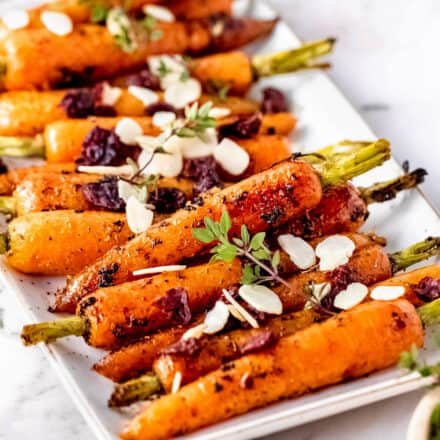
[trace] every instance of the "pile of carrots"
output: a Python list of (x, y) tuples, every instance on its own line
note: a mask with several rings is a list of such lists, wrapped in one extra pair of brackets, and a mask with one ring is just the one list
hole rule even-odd
[[(116, 383), (108, 406), (116, 407), (147, 399), (153, 400), (121, 432), (123, 440), (163, 439), (185, 434), (283, 399), (293, 397), (397, 364), (401, 352), (423, 344), (424, 325), (440, 319), (440, 266), (435, 263), (403, 274), (409, 266), (440, 254), (440, 237), (430, 237), (394, 254), (385, 252), (386, 239), (358, 231), (369, 215), (368, 205), (385, 202), (423, 182), (426, 172), (421, 168), (367, 188), (357, 188), (349, 181), (390, 159), (389, 141), (343, 141), (309, 154), (292, 154), (288, 139), (297, 123), (281, 90), (267, 89), (259, 103), (246, 96), (253, 83), (264, 77), (328, 65), (314, 60), (330, 52), (335, 41), (329, 38), (276, 54), (249, 57), (240, 47), (272, 33), (277, 21), (232, 16), (232, 0), (135, 0), (127, 6), (116, 0), (93, 2), (58, 0), (21, 13), (22, 23), (0, 20), (0, 153), (5, 156), (45, 158), (44, 165), (9, 169), (3, 166), (0, 176), (0, 211), (9, 217), (8, 231), (2, 236), (3, 253), (10, 268), (31, 275), (66, 275), (68, 280), (49, 307), (55, 313), (70, 313), (70, 317), (23, 327), (24, 344), (49, 343), (68, 335), (80, 336), (93, 347), (111, 350), (93, 369)], [(223, 164), (231, 158), (216, 156), (220, 141), (207, 153), (183, 156), (181, 171), (170, 175), (141, 175), (157, 155), (174, 155), (159, 143), (144, 169), (138, 164), (148, 148), (142, 144), (173, 136), (189, 150), (202, 143), (204, 149), (214, 132), (216, 139), (227, 140), (247, 161), (239, 173)], [(121, 195), (124, 182), (133, 193), (147, 192), (143, 207), (153, 212), (152, 224), (137, 232), (130, 222), (128, 202)], [(182, 108), (172, 107), (166, 77), (177, 62), (181, 84), (197, 84), (201, 92)], [(240, 295), (242, 287), (269, 291), (281, 312), (262, 310)], [(333, 241), (353, 246), (342, 261), (329, 270), (319, 250)], [(139, 140), (125, 139), (124, 124), (140, 130)], [(69, 25), (61, 30), (46, 20), (48, 12)], [(217, 318), (220, 309), (225, 322), (213, 331), (206, 330)], [(358, 301), (350, 297), (351, 287), (366, 290)], [(166, 128), (158, 123), (159, 113), (173, 121)], [(283, 238), (300, 246), (301, 252), (287, 247)], [(160, 62), (158, 71), (152, 71), (153, 55)], [(304, 266), (304, 257), (312, 252), (313, 262)], [(119, 16), (117, 32), (109, 17)], [(379, 298), (377, 291), (400, 293)], [(257, 281), (245, 281), (250, 270)], [(105, 94), (118, 95), (110, 102)], [(338, 297), (350, 305), (341, 307)], [(231, 246), (240, 250), (231, 255)]]

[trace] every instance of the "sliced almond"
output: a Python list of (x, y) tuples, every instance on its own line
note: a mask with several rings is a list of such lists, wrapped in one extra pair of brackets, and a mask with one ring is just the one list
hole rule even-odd
[(59, 36), (65, 36), (69, 34), (73, 31), (73, 23), (71, 18), (66, 14), (61, 12), (49, 11), (43, 11), (40, 16), (41, 21), (48, 31)]
[(239, 288), (238, 293), (240, 297), (254, 308), (259, 311), (267, 313), (272, 314), (278, 315), (282, 313), (283, 306), (281, 300), (277, 294), (267, 287), (262, 285), (250, 284), (252, 285), (244, 285)]
[(110, 175), (119, 176), (129, 176), (133, 174), (133, 169), (131, 165), (124, 165), (120, 166), (78, 166), (78, 172), (96, 174)]
[(130, 145), (136, 145), (136, 139), (143, 134), (142, 128), (136, 121), (131, 118), (126, 117), (119, 120), (115, 128), (115, 132), (123, 143)]
[(320, 260), (319, 267), (321, 271), (330, 271), (341, 265), (346, 264), (353, 253), (355, 249), (355, 245), (353, 241), (344, 235), (332, 235), (317, 245), (315, 252)]
[(175, 17), (173, 13), (168, 9), (162, 6), (151, 4), (146, 4), (142, 9), (145, 15), (148, 15), (153, 17), (157, 20), (163, 22), (171, 23), (175, 21)]
[(137, 276), (153, 274), (165, 272), (169, 272), (178, 271), (186, 269), (187, 265), (168, 265), (166, 266), (160, 266), (142, 269), (134, 271), (131, 273), (135, 276)]
[(370, 295), (372, 299), (377, 300), (387, 301), (397, 299), (405, 294), (405, 286), (393, 286), (378, 286), (373, 288)]
[(198, 339), (202, 337), (204, 333), (205, 325), (204, 323), (199, 324), (199, 325), (192, 327), (185, 332), (180, 339), (185, 340), (192, 338)]
[(175, 135), (171, 136), (163, 145), (166, 151), (181, 151), (182, 155), (185, 159), (191, 159), (208, 156), (212, 155), (217, 143), (217, 137), (216, 133), (206, 129), (206, 135), (203, 140), (198, 137), (194, 137), (188, 138)]
[(127, 202), (130, 197), (133, 196), (137, 198), (141, 203), (146, 203), (147, 199), (147, 190), (145, 186), (140, 187), (132, 184), (123, 180), (118, 180), (117, 186), (118, 188), (118, 194), (120, 198)]
[(333, 304), (337, 308), (343, 310), (347, 310), (352, 308), (360, 303), (364, 300), (368, 293), (368, 288), (365, 284), (355, 282), (348, 285), (346, 289), (341, 291), (335, 296)]
[(176, 116), (174, 112), (161, 111), (154, 113), (152, 123), (156, 126), (160, 128), (163, 128), (168, 126), (174, 122), (176, 118)]
[(160, 175), (164, 177), (175, 177), (179, 176), (183, 168), (183, 156), (179, 153), (155, 153), (153, 154), (151, 150), (144, 149), (141, 153), (138, 159), (139, 167), (144, 169), (143, 172), (144, 175)]
[(138, 86), (133, 85), (128, 87), (128, 91), (129, 93), (140, 101), (141, 101), (144, 106), (147, 107), (152, 104), (157, 103), (159, 100), (158, 94), (149, 88)]
[(122, 89), (119, 87), (112, 87), (108, 82), (104, 82), (102, 92), (102, 104), (106, 106), (114, 106), (117, 102), (119, 99), (122, 93)]
[(223, 292), (223, 296), (234, 306), (244, 319), (254, 328), (259, 328), (259, 325), (256, 319), (242, 306), (238, 303), (226, 289), (223, 289), (222, 292)]
[(206, 314), (204, 321), (205, 326), (203, 331), (207, 334), (214, 334), (222, 330), (226, 325), (228, 321), (229, 317), (229, 310), (226, 304), (222, 301), (218, 300), (215, 304), (213, 308)]
[(185, 81), (179, 81), (172, 84), (166, 88), (164, 95), (164, 100), (178, 109), (181, 109), (192, 103), (200, 98), (202, 92), (202, 88), (200, 82), (194, 78), (190, 78)]
[(177, 371), (174, 376), (172, 384), (171, 394), (177, 393), (179, 390), (181, 386), (182, 378), (182, 373), (179, 371)]
[(132, 196), (128, 199), (126, 206), (126, 211), (127, 223), (131, 231), (137, 234), (144, 232), (151, 226), (153, 222), (154, 212), (146, 207), (143, 203), (139, 202), (136, 197)]
[(231, 315), (235, 318), (241, 322), (246, 322), (246, 320), (243, 316), (237, 309), (234, 305), (230, 304), (228, 304), (228, 308)]
[(219, 107), (213, 107), (209, 112), (209, 116), (213, 118), (218, 119), (226, 117), (230, 115), (231, 114), (231, 110), (229, 108)]
[(240, 175), (248, 168), (250, 161), (250, 157), (247, 151), (235, 142), (225, 137), (214, 150), (214, 157), (221, 167), (230, 174), (236, 176)]
[(316, 259), (315, 252), (313, 248), (310, 244), (300, 237), (297, 237), (291, 234), (285, 234), (278, 236), (277, 241), (280, 246), (289, 256), (292, 262), (300, 269), (304, 270), (309, 268), (316, 263)]
[(5, 26), (10, 30), (15, 30), (24, 28), (28, 26), (30, 22), (29, 14), (26, 10), (20, 9), (12, 9), (2, 14), (2, 20)]

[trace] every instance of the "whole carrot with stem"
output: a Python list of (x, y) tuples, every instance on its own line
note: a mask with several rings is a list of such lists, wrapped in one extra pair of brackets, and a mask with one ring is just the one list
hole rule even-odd
[(404, 299), (391, 302), (370, 302), (338, 315), (322, 323), (313, 325), (286, 338), (282, 338), (273, 348), (261, 353), (242, 357), (182, 388), (178, 392), (164, 396), (152, 403), (130, 422), (120, 436), (126, 440), (157, 440), (185, 434), (279, 400), (300, 395), (351, 378), (357, 378), (396, 364), (399, 360), (401, 352), (409, 349), (413, 345), (420, 346), (424, 343), (422, 323), (415, 308)]
[[(109, 406), (123, 406), (144, 399), (163, 390), (168, 393), (171, 391), (176, 373), (180, 375), (182, 385), (192, 382), (214, 370), (220, 368), (222, 364), (237, 359), (246, 354), (247, 347), (252, 347), (251, 343), (259, 338), (267, 336), (270, 331), (271, 338), (268, 347), (274, 344), (282, 337), (287, 337), (309, 326), (315, 321), (327, 319), (329, 316), (323, 316), (312, 309), (289, 314), (272, 319), (267, 323), (256, 329), (248, 330), (237, 330), (224, 334), (207, 336), (196, 342), (197, 352), (193, 355), (183, 352), (179, 354), (174, 354), (178, 345), (167, 348), (160, 352), (153, 365), (153, 372), (141, 377), (116, 386), (109, 402)], [(400, 285), (404, 283), (406, 299), (414, 298), (414, 302), (410, 301), (413, 305), (423, 304), (416, 294), (419, 283), (428, 276), (440, 280), (440, 266), (436, 265), (414, 271), (373, 285), (370, 290), (380, 286)], [(259, 351), (268, 348), (263, 346)]]
[[(78, 304), (76, 316), (49, 322), (24, 326), (22, 333), (22, 340), (27, 346), (41, 342), (51, 342), (68, 334), (82, 335), (88, 344), (100, 348), (113, 349), (153, 331), (171, 326), (176, 322), (176, 314), (181, 317), (177, 322), (186, 320), (183, 316), (187, 317), (212, 307), (220, 296), (223, 288), (229, 288), (239, 283), (243, 274), (242, 263), (236, 258), (231, 264), (221, 261), (211, 264), (192, 267), (182, 271), (159, 275), (127, 284), (100, 289), (82, 299)], [(397, 253), (387, 255), (380, 246), (374, 244), (361, 248), (354, 254), (346, 265), (352, 281), (370, 285), (388, 278), (395, 272), (404, 269), (416, 261), (421, 261), (439, 253), (440, 238), (430, 238)], [(332, 282), (333, 273), (316, 271), (302, 272), (283, 282), (276, 290), (285, 312), (301, 309), (305, 306), (307, 300), (306, 289), (312, 283)], [(178, 304), (185, 303), (185, 312), (179, 308), (176, 312), (175, 305), (171, 316), (167, 304), (176, 302), (175, 296), (179, 298), (182, 287), (186, 293), (186, 300), (181, 299)], [(203, 286), (196, 281), (203, 278)]]
[[(79, 119), (67, 119), (47, 124), (42, 137), (35, 138), (13, 138), (13, 143), (9, 145), (9, 138), (5, 137), (0, 139), (0, 145), (3, 141), (4, 148), (0, 146), (0, 155), (26, 157), (38, 157), (45, 158), (48, 163), (65, 163), (74, 161), (80, 157), (84, 141), (95, 127), (110, 130), (115, 128), (122, 117), (113, 118), (106, 117)], [(272, 136), (261, 140), (270, 145), (275, 136), (288, 136), (294, 128), (296, 123), (294, 116), (289, 113), (280, 113), (278, 114), (266, 115), (261, 118), (261, 123), (258, 135), (263, 136)], [(153, 125), (152, 118), (148, 117), (136, 117), (132, 118), (142, 129), (144, 135), (157, 136), (162, 132), (159, 128)], [(237, 116), (231, 116), (217, 122), (217, 128), (221, 131), (223, 126), (231, 126), (244, 118)], [(274, 155), (274, 163), (288, 156), (280, 157), (277, 151), (267, 152)], [(241, 139), (237, 142), (249, 143), (250, 139)], [(286, 146), (285, 151), (290, 151)]]
[[(376, 201), (388, 200), (397, 194), (398, 190), (408, 189), (420, 182), (424, 174), (421, 169), (400, 177), (393, 181), (389, 182), (379, 191), (380, 184), (374, 184), (371, 189), (365, 188), (361, 192), (350, 184), (338, 185), (325, 190), (320, 204), (303, 218), (294, 218), (277, 231), (271, 231), (270, 240), (283, 233), (289, 233), (311, 239), (333, 234), (354, 232), (358, 230), (368, 216), (368, 208), (365, 199), (372, 203)], [(63, 233), (58, 227), (58, 222), (63, 221), (69, 225), (69, 216), (75, 216), (79, 239), (73, 240), (69, 238), (69, 242), (76, 248), (84, 248), (97, 241), (90, 231), (87, 219), (73, 212), (59, 211), (59, 215), (44, 216), (44, 212), (38, 215), (26, 214), (19, 221), (11, 221), (7, 237), (7, 244), (14, 252), (6, 254), (7, 261), (13, 268), (25, 273), (55, 274), (59, 275), (66, 274), (65, 267), (69, 267), (69, 273), (75, 273), (94, 261), (94, 254), (90, 253), (88, 257), (78, 260), (74, 265), (66, 266), (64, 256), (71, 253), (67, 252), (61, 255), (52, 251), (40, 256), (36, 265), (34, 256), (42, 248), (48, 248), (48, 236), (47, 231), (58, 230), (57, 234), (50, 237), (50, 246), (57, 246), (60, 250), (66, 241)], [(160, 183), (165, 186), (176, 186), (190, 194), (192, 186), (189, 181), (179, 179), (176, 183), (172, 183), (173, 179), (162, 179)], [(121, 238), (114, 235), (108, 235), (114, 239), (113, 245), (121, 244), (125, 236)], [(47, 179), (52, 180), (50, 176), (45, 176), (37, 179), (46, 187)], [(2, 207), (6, 209), (10, 199), (6, 198)], [(16, 236), (15, 231), (21, 231), (20, 235)], [(107, 248), (112, 247), (107, 239)], [(11, 206), (10, 210), (16, 209), (16, 206)], [(97, 220), (100, 213), (95, 213)], [(16, 222), (20, 225), (15, 228)], [(374, 193), (374, 199), (370, 194)]]
[[(157, 39), (151, 39), (145, 31), (143, 38), (133, 39), (129, 35), (120, 46), (106, 27), (93, 24), (78, 24), (67, 36), (58, 36), (43, 28), (20, 29), (7, 35), (3, 40), (1, 62), (3, 67), (1, 81), (5, 90), (20, 90), (47, 89), (71, 82), (73, 78), (85, 78), (91, 82), (143, 67), (146, 57), (157, 54), (198, 54), (209, 52), (233, 50), (270, 33), (278, 20), (258, 20), (251, 18), (235, 18), (223, 16), (175, 23), (156, 22), (150, 31), (162, 36)], [(128, 34), (132, 24), (128, 20), (125, 29)], [(121, 10), (117, 14), (124, 14)]]
[[(111, 268), (117, 267), (112, 276), (112, 284), (115, 285), (132, 279), (132, 272), (142, 268), (176, 263), (183, 260), (208, 251), (212, 246), (199, 242), (192, 235), (191, 229), (201, 224), (205, 216), (210, 216), (215, 220), (219, 219), (224, 210), (229, 211), (233, 220), (233, 231), (242, 224), (247, 224), (252, 233), (275, 228), (317, 206), (321, 199), (323, 188), (343, 182), (380, 164), (390, 157), (388, 141), (380, 140), (367, 146), (354, 143), (345, 155), (326, 156), (306, 155), (281, 162), (268, 170), (253, 176), (220, 191), (214, 191), (202, 194), (202, 203), (187, 210), (179, 211), (167, 220), (139, 235), (121, 248), (115, 248), (104, 257), (70, 280), (65, 288), (58, 293), (55, 307), (57, 311), (73, 311), (78, 299), (99, 287), (102, 281), (102, 276)], [(173, 236), (172, 242), (165, 238)]]

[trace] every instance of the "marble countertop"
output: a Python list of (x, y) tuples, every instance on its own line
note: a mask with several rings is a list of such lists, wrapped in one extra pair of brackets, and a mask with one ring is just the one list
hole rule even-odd
[[(391, 140), (396, 158), (400, 161), (409, 160), (412, 167), (421, 166), (428, 167), (430, 175), (423, 189), (435, 206), (440, 209), (440, 106), (439, 67), (437, 44), (440, 39), (440, 3), (435, 0), (416, 2), (409, 0), (312, 0), (269, 0), (302, 39), (311, 40), (327, 36), (337, 36), (338, 42), (333, 58), (334, 67), (329, 73), (350, 101), (362, 114), (377, 135)], [(21, 320), (21, 313), (14, 301), (4, 292), (0, 292), (0, 306), (2, 327), (0, 331), (0, 440), (55, 440), (94, 439), (93, 435), (38, 348), (24, 349), (21, 345), (18, 336)], [(300, 440), (356, 439), (361, 440), (386, 437), (390, 440), (404, 439), (408, 419), (423, 392), (418, 391), (290, 430), (270, 437), (277, 440), (294, 438)]]

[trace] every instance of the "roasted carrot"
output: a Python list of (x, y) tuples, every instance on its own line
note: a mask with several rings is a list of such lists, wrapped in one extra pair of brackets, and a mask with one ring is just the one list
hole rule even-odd
[[(175, 375), (178, 371), (182, 376), (181, 385), (185, 385), (214, 370), (220, 368), (222, 364), (229, 362), (253, 351), (262, 351), (263, 347), (251, 349), (251, 344), (259, 338), (270, 337), (268, 345), (273, 345), (282, 337), (287, 337), (321, 320), (322, 316), (314, 310), (307, 310), (298, 312), (288, 313), (270, 320), (258, 328), (250, 329), (239, 329), (223, 334), (208, 336), (194, 342), (195, 352), (185, 354), (184, 350), (180, 355), (166, 354), (167, 348), (163, 350), (164, 354), (158, 351), (158, 357), (153, 365), (154, 375), (146, 375), (134, 380), (116, 386), (109, 401), (109, 406), (113, 407), (124, 406), (140, 400), (144, 400), (148, 397), (163, 390), (168, 393), (172, 388)], [(178, 348), (176, 345), (168, 348)], [(143, 385), (143, 381), (149, 385)]]
[[(9, 136), (31, 136), (42, 132), (47, 124), (67, 117), (66, 111), (59, 106), (62, 99), (68, 91), (47, 91), (41, 92), (28, 90), (8, 92), (0, 96), (0, 135)], [(237, 52), (217, 55), (195, 59), (189, 62), (188, 68), (198, 76), (206, 91), (212, 91), (212, 84), (222, 84), (223, 88), (227, 87), (230, 92), (243, 91), (250, 87), (252, 80), (258, 77), (258, 70), (252, 67), (252, 61), (243, 53)], [(330, 39), (304, 45), (297, 49), (272, 55), (275, 60), (279, 56), (284, 60), (283, 65), (291, 71), (304, 67), (305, 59), (313, 58), (317, 49), (321, 49), (325, 53), (331, 50), (332, 44)], [(123, 116), (145, 116), (145, 108), (142, 102), (128, 92), (127, 87), (130, 83), (128, 75), (112, 82), (123, 89), (121, 95), (113, 107), (115, 114)], [(204, 94), (199, 100), (201, 104), (211, 100), (217, 106), (229, 108), (235, 114), (258, 112), (258, 104), (251, 100), (230, 96), (223, 98), (213, 95)], [(96, 99), (93, 89), (89, 88), (90, 99)], [(162, 92), (158, 92), (158, 99), (163, 100)], [(242, 69), (238, 60), (247, 66)], [(286, 130), (292, 123), (287, 122)], [(282, 69), (275, 72), (282, 73)], [(231, 79), (236, 82), (230, 84)]]
[[(137, 48), (129, 53), (123, 51), (115, 42), (106, 27), (90, 24), (81, 24), (75, 27), (71, 33), (64, 37), (57, 36), (44, 28), (22, 29), (8, 34), (3, 41), (2, 61), (4, 66), (3, 85), (6, 90), (48, 89), (52, 86), (64, 84), (74, 77), (85, 77), (89, 81), (98, 80), (143, 67), (146, 56), (165, 53), (186, 53), (195, 54), (208, 51), (223, 51), (232, 50), (270, 33), (278, 20), (261, 21), (250, 18), (236, 18), (220, 17), (210, 21), (209, 19), (195, 20), (189, 22), (159, 23), (155, 24), (155, 30), (161, 32), (162, 37), (157, 40), (146, 39), (139, 42)], [(230, 19), (240, 26), (227, 26)]]
[(57, 173), (55, 174), (66, 173), (70, 173), (74, 172), (76, 167), (74, 163), (69, 163), (65, 164), (61, 163), (55, 164), (48, 164), (37, 166), (26, 167), (11, 169), (7, 173), (0, 175), (0, 195), (7, 195), (12, 194), (18, 184), (28, 177), (40, 174)]
[[(298, 223), (297, 219), (291, 219), (292, 226), (284, 225), (282, 229), (271, 233), (271, 240), (284, 231), (292, 232), (310, 239), (340, 233), (354, 232), (360, 227), (368, 212), (364, 197), (371, 193), (368, 188), (363, 190), (361, 196), (358, 190), (347, 184), (345, 189), (340, 185), (334, 187), (335, 191), (326, 190), (320, 204), (314, 210), (319, 216), (321, 222), (305, 222), (299, 230), (296, 226)], [(375, 196), (382, 200), (383, 194), (387, 194), (386, 200), (391, 199), (389, 187), (399, 186), (400, 190), (412, 187), (420, 181), (416, 179), (412, 181), (407, 179), (418, 174), (417, 169), (415, 172), (397, 179), (389, 183), (379, 192), (377, 183), (372, 186)], [(177, 187), (190, 195), (192, 186), (189, 181), (182, 179), (168, 179), (162, 178), (159, 185)], [(282, 273), (288, 273), (290, 269), (284, 269), (286, 259), (282, 253), (281, 267)], [(6, 210), (10, 205), (0, 197), (0, 202)], [(82, 226), (84, 230), (83, 235), (87, 235), (88, 224), (84, 222)], [(335, 215), (333, 206), (340, 206), (340, 211)], [(26, 243), (22, 242), (22, 251), (26, 253)], [(64, 240), (63, 236), (59, 234), (55, 237), (60, 241)], [(40, 177), (36, 179), (45, 182), (47, 177)], [(160, 221), (161, 215), (156, 214), (155, 220)], [(15, 267), (19, 270), (26, 271), (25, 267)], [(14, 210), (16, 205), (12, 204), (9, 210)], [(63, 257), (61, 255), (51, 256), (58, 259)], [(400, 184), (402, 180), (406, 182), (406, 186)], [(47, 264), (49, 266), (51, 261), (49, 257)], [(40, 245), (44, 247), (44, 240)], [(370, 203), (374, 200), (370, 197)], [(87, 239), (92, 240), (93, 236)], [(26, 235), (27, 239), (31, 236)], [(44, 235), (36, 235), (44, 237)]]
[[(82, 145), (84, 140), (89, 132), (96, 126), (109, 129), (114, 128), (119, 120), (118, 118), (95, 118), (87, 120), (63, 120), (47, 125), (44, 135), (45, 152), (46, 158), (49, 163), (62, 163), (76, 160), (81, 155)], [(251, 163), (251, 172), (255, 172), (253, 169), (263, 170), (272, 164), (289, 156), (289, 149), (285, 140), (281, 138), (281, 135), (289, 135), (285, 130), (293, 119), (288, 113), (285, 117), (279, 116), (276, 121), (274, 116), (266, 121), (266, 125), (263, 125), (261, 130), (263, 134), (261, 139), (238, 140), (238, 143), (244, 147), (254, 159), (254, 167)], [(161, 132), (152, 123), (151, 118), (144, 117), (133, 119), (142, 126), (145, 135), (157, 135)], [(273, 135), (263, 135), (268, 132), (269, 125), (272, 129)], [(266, 165), (258, 165), (258, 162), (264, 162)], [(275, 124), (280, 123), (280, 130)], [(264, 123), (267, 118), (263, 118)], [(257, 164), (255, 167), (255, 160)]]
[[(0, 95), (0, 135), (8, 137), (25, 136), (33, 136), (43, 132), (47, 124), (59, 121), (61, 125), (54, 127), (64, 127), (63, 122), (66, 129), (78, 129), (85, 133), (97, 124), (110, 128), (115, 125), (114, 119), (100, 118), (90, 118), (87, 131), (85, 127), (85, 120), (71, 121), (62, 121), (68, 117), (66, 112), (60, 105), (61, 101), (66, 94), (67, 90), (51, 90), (49, 91), (17, 91), (7, 92)], [(135, 117), (138, 123), (142, 125), (146, 133), (153, 135), (161, 132), (151, 124), (151, 118), (145, 118), (145, 107), (142, 102), (129, 93), (127, 89), (122, 89), (122, 94), (114, 106), (114, 110), (117, 115)], [(233, 114), (243, 114), (255, 112), (259, 110), (258, 104), (251, 100), (231, 96), (224, 100), (208, 95), (201, 95), (200, 104), (210, 101), (221, 107), (230, 109)], [(285, 131), (289, 123), (279, 117), (276, 121)], [(1, 140), (1, 145), (8, 146), (14, 139), (5, 138)], [(23, 149), (31, 141), (27, 139), (22, 139)], [(46, 132), (45, 141), (47, 142), (54, 135)], [(271, 116), (264, 126), (269, 126), (275, 116)], [(163, 98), (163, 93), (158, 93), (159, 98)], [(16, 142), (20, 141), (19, 137)]]
[[(150, 370), (155, 356), (154, 349), (156, 353), (161, 349), (176, 342), (187, 329), (186, 327), (181, 327), (177, 329), (175, 327), (157, 334), (146, 336), (144, 340), (123, 347), (119, 350), (108, 355), (98, 364), (94, 367), (98, 372), (108, 377), (117, 382), (135, 377), (142, 373)], [(299, 270), (282, 251), (281, 256), (280, 273), (286, 276)], [(373, 243), (372, 239), (368, 236), (360, 234), (347, 234), (348, 237), (354, 241), (358, 250), (371, 245)], [(320, 238), (312, 242), (312, 246), (316, 246), (324, 238)], [(232, 286), (227, 280), (223, 286), (225, 288)], [(312, 282), (314, 274), (303, 283)], [(354, 262), (358, 264), (357, 257)], [(226, 272), (224, 277), (227, 278)]]
[[(173, 341), (169, 342), (170, 350), (163, 346), (155, 350), (159, 355), (153, 364), (150, 357), (146, 371), (152, 366), (155, 375), (149, 374), (137, 380), (131, 380), (116, 387), (109, 402), (111, 406), (119, 406), (124, 405), (147, 398), (151, 393), (156, 393), (161, 389), (170, 392), (176, 373), (180, 374), (182, 386), (218, 368), (224, 363), (241, 357), (244, 353), (242, 347), (249, 346), (249, 342), (255, 341), (258, 336), (267, 338), (270, 330), (269, 343), (275, 343), (278, 338), (288, 336), (299, 329), (307, 327), (311, 324), (310, 320), (325, 319), (329, 317), (310, 311), (298, 312), (285, 315), (273, 319), (259, 328), (250, 331), (240, 330), (211, 336), (207, 335), (197, 341), (193, 352), (178, 351), (179, 345), (174, 346)], [(420, 284), (427, 280), (440, 280), (440, 265), (433, 265), (382, 281), (370, 287), (370, 292), (379, 286), (403, 286), (405, 290), (404, 297), (415, 306), (424, 304), (427, 300), (420, 297)], [(143, 369), (140, 361), (130, 372), (132, 376), (140, 374), (138, 368)], [(97, 366), (96, 371), (107, 371), (108, 363), (102, 362)], [(121, 349), (117, 354), (130, 352), (130, 346)], [(431, 293), (429, 302), (437, 298)], [(143, 344), (143, 349), (148, 352), (147, 344)], [(117, 374), (122, 371), (115, 365)], [(111, 359), (114, 353), (103, 359)], [(133, 346), (139, 347), (140, 342)]]
[(74, 274), (98, 258), (115, 245), (125, 243), (132, 234), (127, 225), (124, 214), (88, 211), (80, 213), (73, 211), (54, 211), (48, 212), (28, 214), (13, 220), (8, 226), (9, 244), (9, 250), (7, 254), (7, 262), (13, 268), (31, 274), (44, 274), (49, 275)]
[[(88, 344), (98, 348), (114, 349), (132, 340), (156, 330), (172, 326), (174, 322), (184, 322), (183, 315), (187, 318), (212, 306), (219, 297), (222, 290), (238, 283), (242, 274), (242, 264), (236, 259), (231, 263), (219, 262), (211, 265), (195, 266), (182, 271), (157, 275), (150, 278), (97, 290), (80, 301), (77, 308), (77, 316), (56, 321), (25, 326), (22, 333), (23, 342), (28, 345), (56, 340), (56, 328), (60, 329), (57, 337), (63, 337), (69, 334), (82, 335)], [(354, 282), (370, 285), (388, 278), (395, 272), (439, 253), (440, 249), (440, 238), (425, 240), (397, 253), (387, 255), (380, 246), (374, 244), (358, 249), (343, 268), (344, 275)], [(288, 279), (285, 284), (280, 284), (276, 291), (286, 312), (303, 309), (308, 298), (307, 289), (311, 283), (316, 284), (325, 282), (336, 283), (340, 275), (338, 271), (330, 272), (311, 271), (299, 273)], [(106, 287), (114, 273), (114, 268), (112, 273), (107, 272)], [(211, 284), (212, 279), (222, 280), (216, 284)], [(183, 288), (185, 293), (185, 301), (179, 288)], [(203, 287), (198, 282), (199, 278), (204, 280)], [(181, 307), (176, 308), (176, 296)]]
[[(178, 20), (199, 19), (215, 14), (231, 14), (231, 0), (218, 0), (214, 2), (207, 2), (203, 0), (179, 0), (179, 2), (150, 0), (135, 0), (126, 5), (127, 11), (131, 13), (140, 11), (144, 5), (151, 4), (160, 4), (168, 8)], [(82, 2), (79, 0), (69, 0), (59, 1), (48, 2), (40, 6), (28, 10), (30, 22), (27, 28), (38, 28), (43, 26), (40, 19), (40, 13), (47, 11), (60, 12), (68, 15), (75, 24), (91, 22), (92, 7), (86, 2)], [(100, 3), (105, 7), (120, 6), (120, 2), (113, 0), (107, 0)], [(7, 33), (7, 29), (4, 29), (4, 33)]]
[(249, 355), (232, 362), (184, 387), (174, 394), (169, 394), (152, 403), (126, 427), (121, 436), (124, 440), (158, 440), (181, 435), (249, 411), (284, 398), (292, 397), (345, 380), (358, 377), (396, 364), (402, 351), (408, 350), (412, 345), (421, 346), (423, 342), (423, 331), (421, 322), (414, 307), (404, 299), (393, 302), (373, 302), (361, 305), (319, 324), (315, 324), (289, 337), (283, 339), (272, 349), (260, 354)]
[[(320, 202), (323, 187), (346, 180), (381, 163), (389, 157), (389, 143), (381, 140), (366, 147), (353, 147), (352, 154), (330, 156), (324, 161), (312, 155), (302, 156), (300, 160), (291, 159), (280, 163), (268, 170), (244, 180), (223, 190), (204, 193), (200, 205), (176, 212), (170, 219), (152, 227), (122, 247), (113, 249), (102, 258), (72, 279), (58, 295), (55, 307), (57, 311), (73, 311), (78, 299), (97, 288), (101, 284), (103, 274), (111, 268), (118, 267), (112, 278), (113, 285), (132, 279), (131, 275), (132, 271), (147, 267), (174, 263), (194, 256), (209, 249), (208, 245), (198, 242), (192, 235), (191, 229), (201, 224), (206, 215), (218, 220), (225, 209), (230, 212), (234, 224), (233, 231), (242, 224), (247, 224), (252, 233), (276, 227), (314, 207)], [(311, 167), (308, 160), (316, 164)], [(173, 237), (172, 242), (165, 237)]]
[[(74, 210), (78, 211), (87, 210), (102, 210), (111, 211), (111, 209), (107, 209), (94, 205), (84, 193), (84, 185), (102, 180), (104, 176), (96, 174), (76, 173), (50, 173), (48, 174), (40, 173), (24, 179), (17, 185), (12, 197), (0, 197), (0, 212), (12, 214), (18, 216), (36, 212), (58, 210)], [(176, 188), (182, 191), (189, 200), (193, 197), (193, 182), (187, 179), (181, 178), (160, 178), (157, 183), (157, 187), (169, 187)], [(113, 211), (120, 211), (119, 207)]]

